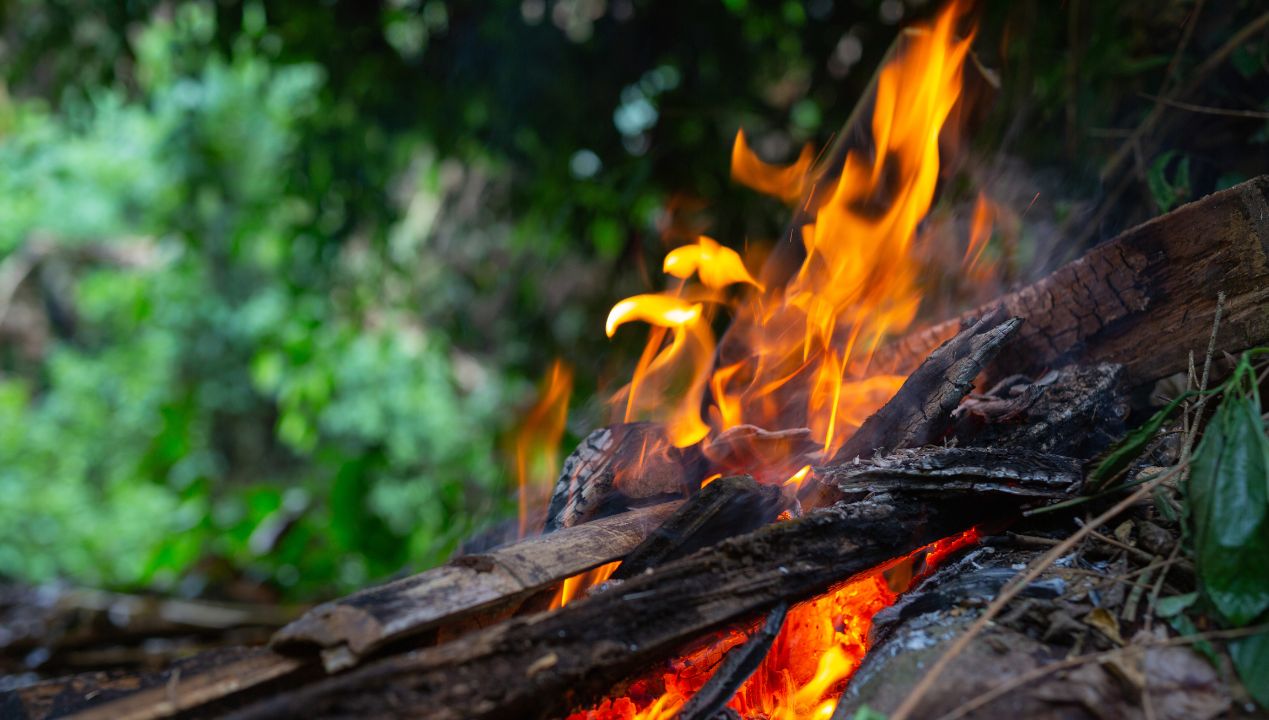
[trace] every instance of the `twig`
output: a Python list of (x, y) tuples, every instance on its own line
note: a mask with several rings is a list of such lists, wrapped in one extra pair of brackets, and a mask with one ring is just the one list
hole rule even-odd
[[(1186, 96), (1199, 86), (1209, 73), (1223, 62), (1236, 49), (1269, 26), (1269, 12), (1266, 12), (1246, 25), (1193, 71), (1184, 86), (1173, 92), (1164, 93), (1165, 97), (1173, 99)], [(1120, 168), (1144, 136), (1152, 131), (1162, 116), (1164, 107), (1163, 103), (1156, 103), (1153, 109), (1125, 142), (1107, 162), (1101, 171), (1101, 178), (1106, 179), (1118, 172)]]
[(1116, 648), (1105, 651), (1075, 656), (1035, 668), (979, 695), (940, 717), (936, 720), (955, 720), (1030, 682), (1058, 671), (1094, 662), (1099, 663), (1130, 651), (1133, 647), (1164, 647), (1183, 646), (1209, 640), (1234, 639), (1269, 631), (1269, 625), (1259, 625), (1237, 629), (1213, 631), (1178, 637), (1139, 643), (1127, 648)]
[(1127, 599), (1121, 611), (1120, 616), (1122, 620), (1131, 621), (1135, 619), (1142, 595), (1150, 586), (1151, 577), (1157, 562), (1161, 562), (1162, 558), (1155, 557), (1155, 562), (1142, 569), (1139, 580), (1135, 581)]
[(1199, 388), (1200, 395), (1199, 400), (1195, 403), (1193, 420), (1190, 424), (1183, 446), (1181, 462), (1187, 461), (1190, 456), (1194, 441), (1197, 436), (1203, 410), (1209, 397), (1206, 392), (1219, 329), (1226, 295), (1223, 290), (1218, 292), (1212, 330), (1210, 337)]
[(1188, 103), (1165, 97), (1141, 93), (1142, 97), (1160, 102), (1171, 107), (1197, 113), (1240, 118), (1259, 119), (1269, 119), (1269, 112), (1249, 110), (1220, 108)]
[(906, 720), (911, 716), (917, 705), (948, 666), (991, 621), (1014, 598), (1049, 566), (1085, 538), (1094, 530), (1147, 496), (1151, 490), (1173, 475), (1182, 471), (1187, 465), (1178, 464), (1143, 485), (1135, 492), (1089, 522), (1031, 564), (1026, 571), (1012, 580), (992, 602), (978, 619), (944, 652), (891, 716), (890, 720)]
[(1148, 562), (1152, 562), (1157, 559), (1152, 555), (1138, 548), (1133, 547), (1116, 539), (1094, 530), (1090, 533), (1092, 537), (1102, 542), (1125, 551), (1138, 559)]

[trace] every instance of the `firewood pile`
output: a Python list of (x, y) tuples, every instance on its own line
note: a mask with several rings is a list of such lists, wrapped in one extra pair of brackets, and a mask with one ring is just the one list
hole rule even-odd
[[(1152, 390), (1203, 363), (1209, 347), (1233, 354), (1269, 340), (1269, 178), (1262, 177), (1195, 202), (1125, 233), (1049, 275), (969, 313), (908, 335), (877, 351), (875, 363), (908, 379), (831, 457), (808, 449), (806, 432), (738, 426), (697, 446), (646, 457), (642, 450), (664, 430), (647, 422), (596, 429), (567, 460), (537, 537), (503, 543), (479, 538), (446, 565), (318, 606), (274, 634), (268, 646), (228, 648), (180, 660), (157, 672), (54, 680), (0, 695), (4, 717), (153, 718), (173, 716), (503, 718), (634, 717), (630, 700), (678, 691), (684, 700), (659, 717), (741, 718), (734, 705), (790, 645), (781, 638), (807, 611), (868, 583), (888, 599), (863, 626), (862, 663), (849, 682), (832, 684), (834, 702), (812, 709), (845, 719), (866, 705), (894, 717), (1217, 717), (1237, 702), (1212, 667), (1166, 632), (1159, 597), (1194, 589), (1194, 568), (1179, 557), (1179, 519), (1167, 510), (1177, 484), (1166, 476), (1186, 451), (1184, 433), (1166, 428), (1107, 477), (1090, 478), (1121, 439), (1155, 410)], [(815, 461), (787, 482), (771, 482), (761, 463), (781, 452)], [(559, 608), (560, 586), (604, 567), (607, 577)], [(747, 470), (693, 486), (722, 457)], [(1225, 368), (1219, 355), (1208, 362), (1213, 378)]]

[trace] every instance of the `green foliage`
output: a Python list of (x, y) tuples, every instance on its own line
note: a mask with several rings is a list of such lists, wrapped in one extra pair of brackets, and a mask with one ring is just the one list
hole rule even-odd
[(1250, 693), (1262, 707), (1269, 707), (1269, 632), (1262, 632), (1251, 636), (1239, 639), (1230, 643), (1230, 652), (1243, 683)]
[(1269, 608), (1269, 443), (1261, 417), (1259, 400), (1254, 385), (1254, 375), (1247, 371), (1235, 377), (1251, 376), (1251, 389), (1231, 386), (1210, 422), (1193, 459), (1188, 494), (1196, 561), (1205, 594), (1224, 618), (1235, 625), (1245, 625)]
[[(1187, 491), (1187, 503), (1193, 549), (1201, 590), (1221, 620), (1237, 628), (1269, 619), (1269, 440), (1261, 410), (1257, 381), (1248, 353), (1243, 356), (1230, 379), (1222, 387), (1225, 396), (1208, 425), (1193, 460)], [(1230, 642), (1230, 654), (1246, 687), (1264, 705), (1269, 698), (1269, 678), (1265, 671), (1269, 657), (1269, 637), (1262, 633)]]
[[(621, 378), (633, 333), (610, 345), (601, 333), (604, 314), (616, 298), (642, 291), (666, 248), (703, 230), (730, 243), (762, 244), (781, 236), (786, 209), (729, 184), (726, 152), (742, 124), (768, 160), (790, 160), (804, 141), (823, 146), (847, 118), (901, 24), (936, 12), (938, 3), (810, 2), (609, 3), (434, 0), (189, 2), (52, 0), (0, 4), (0, 273), (22, 279), (11, 301), (0, 298), (0, 574), (35, 580), (64, 576), (86, 583), (204, 592), (243, 578), (301, 596), (325, 594), (443, 558), (461, 535), (509, 510), (507, 486), (494, 464), (494, 444), (534, 376), (557, 354), (577, 363), (577, 397), (593, 399), (600, 378)], [(1183, 0), (1152, 6), (993, 1), (983, 4), (975, 58), (1003, 78), (1003, 88), (969, 108), (977, 143), (1056, 177), (1025, 215), (1024, 239), (1049, 224), (1083, 227), (1102, 163), (1155, 104), (1146, 97), (1187, 74), (1263, 8), (1249, 0), (1203, 10), (1189, 50), (1170, 62), (1193, 5)], [(1147, 177), (1105, 221), (1102, 233), (1263, 169), (1245, 148), (1264, 142), (1266, 124), (1198, 114), (1202, 132), (1171, 133), (1168, 158), (1143, 150)], [(1259, 107), (1269, 43), (1249, 40), (1191, 101), (1226, 107)], [(588, 431), (603, 411), (596, 401), (574, 409), (573, 430)], [(1023, 242), (1018, 257), (1044, 257), (1048, 250)], [(974, 184), (956, 178), (944, 184), (974, 196)]]
[[(1178, 154), (1173, 151), (1165, 151), (1158, 156), (1151, 165), (1146, 175), (1147, 186), (1155, 203), (1163, 213), (1192, 198), (1190, 170), (1190, 157), (1183, 156), (1173, 164)], [(1168, 168), (1175, 164), (1175, 168), (1169, 177)]]
[(156, 21), (136, 40), (140, 99), (104, 88), (52, 115), (35, 102), (5, 106), (7, 130), (0, 153), (0, 255), (20, 259), (27, 244), (40, 240), (45, 266), (73, 260), (76, 246), (132, 252), (127, 263), (85, 268), (65, 301), (76, 310), (74, 334), (50, 348), (39, 373), (0, 381), (0, 573), (35, 581), (64, 576), (90, 585), (171, 585), (184, 577), (216, 582), (240, 571), (303, 595), (357, 586), (411, 563), (430, 564), (444, 558), (479, 518), (497, 507), (502, 493), (491, 432), (505, 396), (503, 381), (454, 351), (445, 337), (417, 325), (406, 306), (377, 299), (370, 308), (340, 298), (371, 297), (397, 273), (385, 264), (360, 275), (340, 275), (321, 258), (322, 199), (295, 193), (293, 180), (314, 157), (301, 152), (325, 79), (315, 64), (271, 65), (246, 44), (225, 59), (209, 43), (216, 21), (205, 6), (185, 5), (171, 22)]

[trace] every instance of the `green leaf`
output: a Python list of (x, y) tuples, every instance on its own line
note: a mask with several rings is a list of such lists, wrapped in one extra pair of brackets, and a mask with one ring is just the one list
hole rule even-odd
[(1230, 642), (1229, 651), (1240, 678), (1248, 691), (1262, 707), (1269, 708), (1269, 631)]
[(1168, 405), (1154, 414), (1148, 421), (1121, 440), (1097, 466), (1090, 475), (1086, 488), (1088, 492), (1096, 492), (1117, 475), (1134, 459), (1138, 457), (1166, 420), (1182, 402), (1192, 397), (1192, 393), (1186, 393), (1171, 401)]
[(1244, 625), (1269, 608), (1269, 496), (1266, 479), (1269, 474), (1269, 444), (1259, 412), (1259, 401), (1252, 397), (1235, 394), (1227, 395), (1209, 424), (1191, 466), (1189, 497), (1197, 569), (1203, 590), (1221, 615), (1233, 625)]
[(1198, 595), (1197, 591), (1184, 594), (1166, 597), (1159, 600), (1156, 605), (1156, 615), (1162, 618), (1169, 618), (1177, 615), (1192, 605), (1197, 599)]

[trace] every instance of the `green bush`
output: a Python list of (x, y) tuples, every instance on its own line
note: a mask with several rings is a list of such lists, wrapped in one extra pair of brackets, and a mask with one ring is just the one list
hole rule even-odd
[[(323, 200), (296, 192), (294, 179), (306, 172), (301, 144), (318, 107), (324, 72), (312, 64), (270, 65), (245, 42), (226, 59), (209, 45), (214, 20), (206, 6), (186, 5), (173, 20), (153, 22), (136, 41), (138, 96), (104, 88), (69, 100), (58, 114), (33, 101), (6, 104), (0, 155), (0, 253), (10, 265), (38, 261), (38, 273), (69, 267), (75, 281), (45, 292), (67, 294), (76, 327), (51, 343), (39, 367), (0, 378), (0, 574), (39, 582), (62, 576), (93, 585), (170, 587), (184, 579), (188, 591), (243, 573), (303, 595), (355, 587), (409, 564), (442, 560), (474, 523), (506, 501), (493, 443), (508, 387), (502, 378), (451, 348), (445, 336), (421, 325), (414, 309), (379, 292), (400, 273), (380, 257), (351, 271), (346, 248), (319, 234)], [(23, 369), (10, 351), (5, 364)]]

